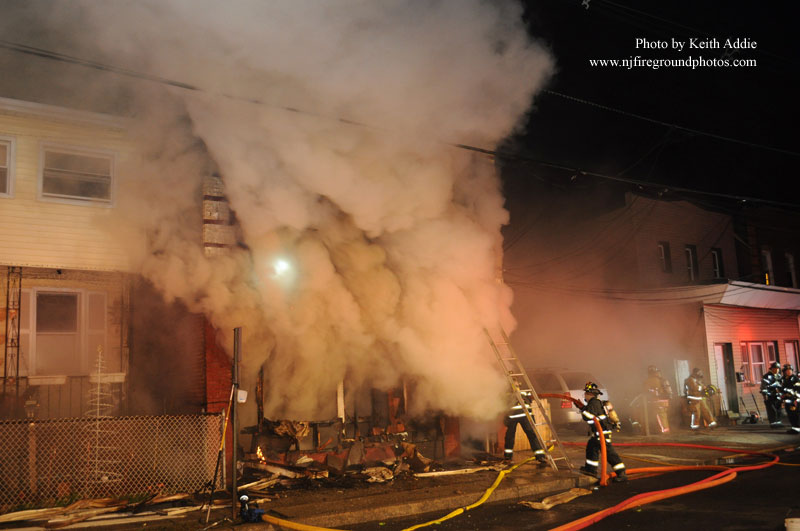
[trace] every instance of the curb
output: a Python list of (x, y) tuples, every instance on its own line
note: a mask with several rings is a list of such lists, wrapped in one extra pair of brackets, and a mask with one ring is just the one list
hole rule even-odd
[[(474, 503), (485, 490), (471, 492), (432, 497), (416, 501), (404, 501), (395, 493), (385, 494), (370, 500), (370, 507), (354, 510), (343, 510), (342, 504), (338, 503), (333, 507), (322, 507), (317, 504), (307, 504), (303, 506), (296, 506), (284, 512), (309, 515), (293, 517), (292, 522), (319, 527), (334, 528), (395, 518), (407, 517), (434, 512), (448, 512)], [(548, 473), (549, 477), (543, 477), (543, 473), (532, 477), (522, 477), (509, 479), (510, 485), (499, 485), (486, 503), (536, 497), (542, 497), (564, 491), (574, 487), (589, 487), (598, 481), (582, 474)], [(264, 524), (253, 524), (252, 527), (242, 525), (241, 529), (264, 529)]]

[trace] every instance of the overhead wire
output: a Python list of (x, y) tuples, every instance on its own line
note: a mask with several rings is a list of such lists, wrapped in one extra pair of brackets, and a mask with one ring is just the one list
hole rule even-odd
[[(0, 47), (13, 51), (126, 76), (190, 91), (202, 92), (252, 104), (268, 106), (290, 112), (334, 120), (345, 124), (363, 127), (376, 128), (373, 126), (346, 118), (329, 116), (293, 107), (270, 103), (256, 98), (243, 97), (225, 93), (213, 93), (197, 85), (117, 66), (81, 58), (32, 46), (0, 39)], [(625, 178), (584, 170), (561, 164), (538, 160), (516, 153), (511, 153), (458, 143), (446, 143), (450, 146), (494, 157), (515, 160), (523, 160), (544, 166), (626, 183), (702, 195), (781, 206), (797, 209), (800, 205), (752, 197), (699, 190)], [(712, 134), (632, 113), (547, 89), (544, 92), (577, 102), (666, 126), (731, 142), (748, 145), (800, 157), (799, 153), (768, 146)]]

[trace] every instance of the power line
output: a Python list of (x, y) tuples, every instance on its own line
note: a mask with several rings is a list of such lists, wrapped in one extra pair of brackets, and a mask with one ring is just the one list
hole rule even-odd
[(584, 104), (633, 118), (680, 130), (691, 133), (751, 147), (768, 150), (796, 157), (800, 157), (800, 153), (762, 144), (759, 144), (703, 131), (656, 119), (619, 109), (555, 91), (543, 88), (542, 92), (553, 95), (572, 101)]
[[(800, 205), (744, 196), (718, 193), (643, 181), (593, 172), (559, 164), (539, 160), (511, 153), (505, 153), (490, 149), (456, 143), (451, 145), (454, 147), (495, 157), (526, 161), (553, 168), (590, 176), (653, 188), (731, 199), (738, 201), (747, 201), (797, 209)], [(210, 93), (201, 87), (172, 79), (76, 57), (31, 46), (0, 39), (0, 47), (18, 52), (104, 71), (187, 90), (206, 93)], [(642, 116), (549, 90), (544, 92), (582, 103), (665, 126), (711, 137), (770, 150), (800, 157), (800, 153), (791, 152), (768, 146), (759, 145), (708, 133)], [(339, 117), (331, 117), (297, 108), (272, 104), (261, 100), (236, 96), (224, 93), (216, 93), (220, 96), (253, 104), (268, 106), (296, 113), (325, 118), (356, 126), (374, 128), (370, 125)]]

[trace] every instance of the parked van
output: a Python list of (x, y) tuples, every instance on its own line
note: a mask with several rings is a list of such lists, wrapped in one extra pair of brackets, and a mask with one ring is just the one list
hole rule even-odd
[[(526, 370), (537, 394), (548, 393), (555, 393), (569, 395), (584, 404), (584, 387), (587, 382), (595, 382), (602, 392), (598, 399), (609, 400), (607, 389), (590, 373), (582, 371), (577, 371), (564, 368), (539, 368)], [(579, 409), (575, 407), (571, 400), (555, 398), (548, 398), (550, 405), (551, 421), (555, 427), (567, 427), (581, 429), (586, 425), (583, 420)]]

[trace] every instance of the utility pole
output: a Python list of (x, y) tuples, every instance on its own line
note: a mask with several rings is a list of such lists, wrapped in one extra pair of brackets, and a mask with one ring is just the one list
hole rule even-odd
[(232, 373), (232, 383), (233, 399), (231, 403), (232, 444), (233, 448), (232, 465), (232, 518), (235, 522), (237, 515), (238, 496), (237, 479), (238, 435), (238, 421), (237, 408), (239, 385), (239, 364), (241, 360), (241, 327), (234, 328), (234, 343)]

